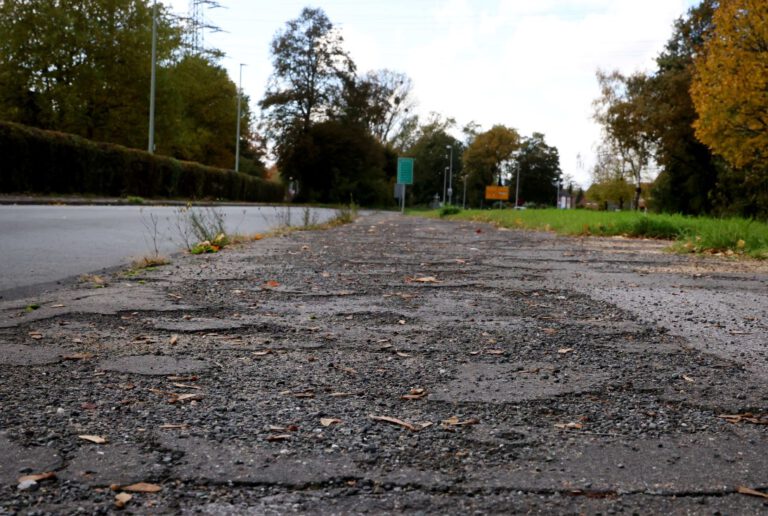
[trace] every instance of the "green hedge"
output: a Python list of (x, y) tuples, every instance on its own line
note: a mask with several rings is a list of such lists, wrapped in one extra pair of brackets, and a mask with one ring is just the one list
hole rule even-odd
[(88, 194), (118, 197), (131, 195), (150, 198), (219, 199), (259, 202), (278, 202), (283, 200), (284, 191), (281, 185), (248, 175), (178, 160), (112, 144), (94, 142), (74, 135), (41, 130), (21, 125), (0, 121), (0, 193)]

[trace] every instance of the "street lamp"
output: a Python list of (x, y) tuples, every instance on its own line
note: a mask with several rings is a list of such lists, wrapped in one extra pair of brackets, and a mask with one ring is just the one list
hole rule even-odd
[(148, 148), (148, 153), (153, 153), (155, 146), (154, 140), (155, 126), (155, 104), (156, 82), (156, 65), (157, 43), (157, 5), (155, 0), (153, 3), (153, 15), (151, 57), (151, 75), (150, 98), (149, 121)]
[(237, 117), (236, 140), (235, 172), (239, 172), (240, 146), (240, 137), (241, 115), (242, 82), (242, 70), (245, 64), (241, 63), (240, 65), (239, 84), (237, 100)]
[(448, 195), (448, 204), (451, 205), (452, 203), (452, 192), (453, 194), (452, 185), (452, 145), (446, 145), (446, 149), (448, 150), (449, 156), (449, 168), (448, 191), (447, 189)]
[(516, 181), (515, 202), (515, 208), (516, 210), (519, 206), (518, 200), (519, 194), (519, 190), (520, 172), (520, 168), (519, 164), (515, 166), (516, 172)]

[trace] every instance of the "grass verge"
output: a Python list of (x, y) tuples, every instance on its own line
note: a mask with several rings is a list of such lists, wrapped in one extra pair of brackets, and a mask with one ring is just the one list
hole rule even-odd
[(439, 211), (411, 212), (431, 217), (441, 216), (448, 219), (488, 222), (501, 227), (549, 231), (571, 236), (619, 236), (668, 240), (673, 241), (671, 248), (677, 252), (750, 256), (756, 259), (768, 259), (768, 224), (759, 221), (736, 218), (717, 219), (713, 218), (658, 214), (645, 214), (633, 212), (599, 212), (583, 210), (567, 210), (546, 209), (542, 210), (467, 210), (454, 214), (442, 215)]

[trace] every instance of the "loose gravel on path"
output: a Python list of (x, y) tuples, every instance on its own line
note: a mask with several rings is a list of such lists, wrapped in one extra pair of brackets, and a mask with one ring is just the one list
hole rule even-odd
[[(375, 214), (330, 231), (300, 232), (227, 249), (217, 255), (181, 257), (168, 267), (106, 278), (106, 285), (89, 283), (0, 304), (0, 514), (107, 514), (118, 511), (114, 497), (136, 482), (158, 486), (158, 493), (133, 492), (121, 513), (146, 514), (555, 513), (765, 514), (768, 498), (741, 493), (746, 488), (768, 493), (768, 272), (763, 265), (665, 254), (659, 242), (621, 239), (573, 239), (542, 233), (501, 230), (485, 225)], [(54, 472), (36, 481), (21, 477)]]

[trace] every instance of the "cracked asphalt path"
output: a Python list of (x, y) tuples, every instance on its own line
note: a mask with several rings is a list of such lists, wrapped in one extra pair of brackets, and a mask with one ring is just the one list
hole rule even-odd
[[(767, 492), (768, 270), (759, 264), (664, 254), (659, 242), (619, 239), (573, 239), (538, 233), (499, 230), (486, 225), (373, 214), (346, 226), (323, 232), (299, 232), (228, 249), (217, 255), (183, 257), (157, 270), (110, 276), (105, 286), (85, 283), (0, 305), (0, 514), (111, 513), (117, 491), (138, 481), (160, 486), (158, 493), (135, 493), (122, 512), (202, 514), (367, 513), (585, 513), (764, 514), (768, 499), (739, 493), (739, 487)], [(20, 486), (19, 477), (51, 471), (56, 476)], [(83, 439), (82, 435), (104, 437), (103, 445)]]

